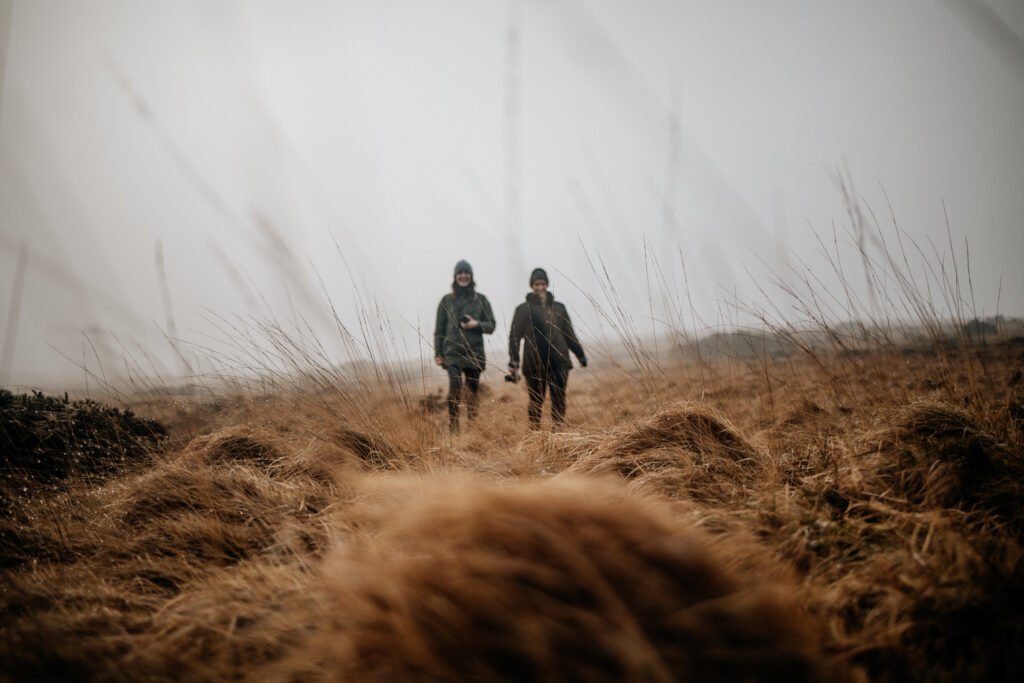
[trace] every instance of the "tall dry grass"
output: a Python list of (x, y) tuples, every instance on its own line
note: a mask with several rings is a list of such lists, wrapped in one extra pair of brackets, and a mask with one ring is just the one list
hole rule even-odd
[[(320, 341), (300, 329), (222, 321), (230, 350), (208, 361), (226, 381), (215, 395), (184, 396), (148, 391), (131, 407), (165, 426), (168, 437), (152, 443), (123, 432), (64, 422), (63, 439), (93, 453), (117, 440), (137, 457), (109, 461), (99, 476), (72, 463), (58, 479), (42, 482), (20, 471), (0, 519), (0, 675), (4, 680), (778, 680), (1017, 680), (1024, 675), (1021, 483), (1024, 479), (1024, 345), (1011, 334), (973, 336), (961, 283), (948, 286), (949, 308), (933, 309), (913, 297), (916, 280), (888, 273), (900, 260), (864, 253), (876, 303), (861, 304), (850, 287), (826, 303), (803, 295), (810, 325), (791, 324), (762, 311), (762, 328), (696, 339), (692, 330), (657, 353), (633, 332), (620, 339), (624, 354), (592, 354), (593, 367), (571, 378), (568, 429), (529, 431), (524, 387), (485, 381), (479, 421), (458, 436), (448, 435), (435, 393), (444, 381), (423, 366), (398, 364), (394, 348), (376, 345), (387, 329), (338, 332), (372, 363), (334, 366)], [(917, 319), (883, 313), (885, 301), (902, 303)], [(625, 310), (610, 314), (624, 328), (632, 324)]]
[[(709, 667), (700, 678), (754, 661), (756, 671), (775, 671), (742, 649), (765, 637), (756, 657), (780, 657), (807, 673), (843, 670), (872, 679), (993, 680), (1020, 673), (1021, 459), (1020, 348), (1009, 342), (991, 347), (982, 401), (933, 377), (941, 358), (896, 365), (883, 350), (876, 360), (886, 379), (838, 395), (821, 380), (818, 362), (787, 357), (769, 361), (769, 372), (786, 373), (787, 391), (776, 391), (773, 420), (762, 373), (747, 368), (709, 387), (705, 369), (678, 367), (657, 378), (659, 397), (641, 403), (615, 372), (573, 379), (569, 431), (527, 431), (522, 388), (491, 385), (477, 426), (454, 439), (442, 432), (442, 415), (379, 396), (373, 406), (383, 431), (344, 421), (345, 405), (324, 409), (322, 400), (239, 398), (187, 414), (164, 405), (172, 438), (164, 450), (105, 479), (72, 478), (58, 488), (36, 491), (3, 520), (2, 618), (4, 677), (20, 679), (160, 680), (416, 678), (453, 681), (476, 675), (563, 678), (595, 676), (683, 680), (688, 667)], [(685, 598), (713, 614), (717, 603), (690, 574), (698, 568), (741, 596), (765, 582), (775, 586), (767, 604), (727, 601), (740, 623), (769, 632), (735, 632), (727, 614), (690, 625), (718, 644), (687, 654), (685, 633), (660, 609)], [(678, 544), (678, 560), (643, 558), (640, 547)], [(196, 436), (174, 440), (177, 428)]]

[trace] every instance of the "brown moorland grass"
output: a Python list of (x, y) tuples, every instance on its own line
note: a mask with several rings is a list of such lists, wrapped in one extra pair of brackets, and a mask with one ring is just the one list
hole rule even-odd
[(528, 431), (523, 387), (492, 383), (477, 423), (453, 439), (443, 430), (443, 417), (387, 385), (363, 385), (358, 398), (315, 385), (283, 385), (279, 395), (221, 397), (213, 401), (163, 398), (131, 407), (166, 424), (169, 440), (101, 477), (74, 475), (9, 499), (0, 524), (0, 677), (4, 680), (462, 680), (473, 677), (691, 680), (747, 674), (765, 681), (779, 670), (875, 680), (1016, 680), (1024, 676), (1024, 577), (1021, 540), (1022, 394), (1023, 350), (1010, 339), (954, 351), (887, 349), (659, 365), (641, 381), (611, 363), (572, 373), (569, 424), (565, 431)]
[(837, 680), (837, 672), (827, 665), (792, 593), (773, 585), (769, 576), (737, 575), (729, 560), (757, 550), (719, 539), (717, 543), (672, 516), (670, 508), (602, 481), (559, 477), (557, 481), (490, 487), (474, 482), (431, 482), (423, 495), (421, 481), (399, 505), (378, 514), (384, 522), (378, 533), (327, 558), (320, 569), (323, 596), (302, 620), (319, 627), (280, 664), (286, 680), (298, 669), (314, 680), (585, 680), (600, 681)]

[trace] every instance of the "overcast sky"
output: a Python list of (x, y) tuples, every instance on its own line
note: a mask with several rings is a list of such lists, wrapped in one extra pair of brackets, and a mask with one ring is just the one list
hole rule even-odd
[(349, 2), (0, 0), (3, 82), (0, 117), (0, 320), (6, 321), (0, 384), (62, 388), (83, 383), (78, 363), (113, 376), (137, 364), (171, 376), (183, 369), (164, 336), (175, 336), (193, 363), (237, 319), (297, 323), (322, 340), (331, 358), (343, 359), (325, 292), (348, 329), (385, 329), (395, 355), (428, 355), (434, 312), (458, 259), (469, 259), (500, 320), (488, 348), (497, 356), (532, 267), (546, 267), (555, 296), (568, 304), (585, 338), (614, 332), (587, 298), (618, 297), (638, 327), (648, 331), (673, 320), (663, 302), (694, 308), (684, 322), (717, 325), (739, 319), (722, 300), (771, 298), (790, 311), (767, 277), (806, 265), (830, 282), (815, 234), (830, 245), (834, 226), (844, 238), (850, 222), (835, 178), (841, 171), (887, 230), (893, 222), (925, 248), (946, 251), (951, 237), (962, 269), (967, 237), (977, 313), (1024, 314), (1024, 5), (1013, 0), (717, 2), (578, 0), (406, 0)]

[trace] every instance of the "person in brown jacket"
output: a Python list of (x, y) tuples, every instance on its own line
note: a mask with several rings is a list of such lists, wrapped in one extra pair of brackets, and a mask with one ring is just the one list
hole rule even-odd
[(548, 291), (548, 277), (544, 269), (538, 268), (531, 273), (530, 280), (531, 293), (527, 294), (526, 301), (518, 306), (514, 312), (509, 339), (509, 374), (514, 378), (520, 367), (520, 343), (525, 340), (522, 362), (522, 374), (526, 381), (529, 395), (528, 414), (531, 428), (539, 428), (545, 391), (550, 392), (552, 422), (557, 427), (564, 422), (566, 407), (566, 391), (569, 372), (573, 366), (569, 354), (571, 350), (583, 368), (587, 366), (587, 358), (574, 330), (565, 305), (555, 301), (553, 294)]

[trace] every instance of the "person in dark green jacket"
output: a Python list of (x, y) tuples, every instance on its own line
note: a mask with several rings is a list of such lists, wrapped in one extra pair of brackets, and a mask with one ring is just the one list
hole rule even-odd
[(519, 369), (520, 343), (525, 340), (522, 367), (522, 374), (526, 380), (529, 398), (528, 413), (531, 428), (539, 428), (545, 392), (550, 392), (552, 421), (556, 427), (564, 422), (566, 407), (566, 391), (569, 372), (573, 366), (569, 355), (570, 351), (577, 357), (581, 366), (586, 367), (588, 362), (564, 304), (555, 301), (552, 293), (548, 289), (548, 276), (543, 269), (537, 268), (530, 274), (531, 293), (527, 294), (526, 301), (518, 306), (514, 312), (509, 339), (509, 374), (514, 378)]
[(449, 381), (448, 406), (450, 430), (458, 432), (460, 396), (463, 390), (463, 376), (467, 395), (465, 402), (469, 421), (474, 421), (478, 408), (479, 377), (486, 364), (483, 334), (492, 334), (495, 328), (495, 321), (490, 304), (484, 295), (476, 291), (472, 268), (466, 260), (460, 260), (455, 266), (451, 293), (444, 295), (437, 310), (434, 338), (435, 364), (447, 370)]

